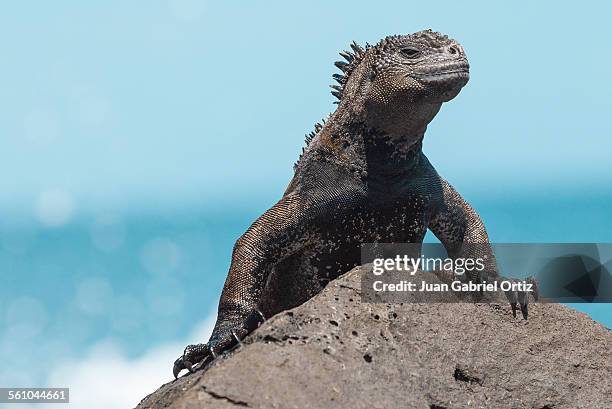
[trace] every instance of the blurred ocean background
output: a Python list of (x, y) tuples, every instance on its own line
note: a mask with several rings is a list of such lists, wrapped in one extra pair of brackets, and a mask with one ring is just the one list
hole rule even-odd
[[(612, 242), (611, 105), (612, 83), (606, 80), (612, 60), (607, 49), (612, 33), (608, 20), (610, 6), (588, 0), (571, 7), (554, 2), (335, 2), (225, 2), (175, 0), (160, 2), (20, 2), (0, 6), (0, 227), (0, 387), (54, 386), (71, 388), (72, 408), (128, 408), (171, 377), (171, 364), (187, 343), (205, 341), (212, 325), (234, 242), (258, 215), (279, 199), (292, 175), (292, 167), (313, 124), (335, 108), (328, 90), (338, 53), (352, 41), (373, 43), (385, 35), (430, 28), (447, 33), (463, 43), (471, 62), (471, 81), (455, 100), (445, 105), (428, 130), (424, 148), (431, 162), (479, 211), (494, 242)], [(573, 305), (608, 327), (612, 326), (612, 305)]]

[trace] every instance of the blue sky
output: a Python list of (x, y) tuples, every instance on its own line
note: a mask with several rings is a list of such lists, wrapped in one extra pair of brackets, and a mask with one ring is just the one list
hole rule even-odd
[[(460, 40), (471, 62), (471, 81), (456, 99), (445, 106), (428, 129), (424, 149), (433, 164), (481, 213), (494, 242), (612, 242), (612, 176), (610, 172), (612, 83), (606, 80), (609, 71), (610, 7), (603, 3), (586, 1), (567, 6), (554, 2), (355, 2), (224, 2), (173, 0), (160, 2), (13, 2), (0, 10), (0, 91), (0, 281), (0, 353), (4, 368), (38, 364), (37, 372), (0, 370), (0, 384), (38, 385), (58, 382), (71, 385), (80, 394), (72, 407), (96, 407), (90, 396), (103, 408), (124, 407), (170, 376), (170, 362), (187, 341), (203, 341), (228, 267), (232, 243), (251, 221), (280, 197), (292, 174), (292, 166), (312, 125), (335, 108), (329, 88), (337, 54), (353, 40), (372, 43), (386, 35), (432, 28)], [(98, 391), (129, 384), (137, 395), (103, 398), (90, 386), (103, 379)], [(581, 306), (596, 319), (610, 325), (610, 306)], [(131, 369), (132, 377), (120, 376), (119, 369)], [(19, 351), (30, 350), (25, 364)]]
[(516, 3), (400, 2), (377, 6), (348, 2), (311, 2), (300, 4), (281, 2), (204, 2), (178, 0), (173, 2), (83, 3), (70, 2), (36, 3), (23, 2), (3, 8), (0, 31), (4, 62), (0, 77), (4, 97), (0, 103), (0, 164), (8, 177), (0, 179), (1, 205), (22, 207), (48, 188), (68, 190), (84, 211), (107, 202), (120, 207), (136, 206), (153, 201), (169, 204), (179, 201), (214, 204), (256, 190), (264, 198), (278, 193), (289, 178), (305, 133), (334, 107), (328, 89), (338, 52), (352, 40), (373, 42), (388, 33), (406, 33), (429, 27), (449, 33), (464, 44), (472, 65), (472, 79), (459, 98), (446, 106), (430, 127), (425, 148), (436, 167), (462, 190), (483, 195), (487, 192), (559, 190), (571, 195), (573, 190), (601, 190), (601, 183), (609, 182), (608, 159), (611, 129), (608, 72), (606, 8), (586, 1), (572, 7), (546, 2)]

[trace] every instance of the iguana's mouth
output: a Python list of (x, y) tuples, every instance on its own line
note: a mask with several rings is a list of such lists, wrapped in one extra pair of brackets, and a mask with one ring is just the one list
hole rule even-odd
[(429, 65), (416, 70), (410, 75), (415, 79), (420, 80), (438, 82), (457, 80), (463, 80), (469, 78), (469, 65), (466, 60), (462, 59), (451, 61), (446, 61)]
[(456, 69), (429, 73), (423, 74), (413, 74), (412, 76), (419, 79), (439, 79), (444, 77), (446, 78), (469, 77), (469, 69), (465, 68), (460, 69)]
[(455, 97), (461, 88), (466, 85), (469, 80), (469, 70), (466, 68), (455, 68), (442, 71), (425, 73), (413, 77), (427, 87), (434, 87), (439, 90), (439, 96), (442, 101), (447, 101)]

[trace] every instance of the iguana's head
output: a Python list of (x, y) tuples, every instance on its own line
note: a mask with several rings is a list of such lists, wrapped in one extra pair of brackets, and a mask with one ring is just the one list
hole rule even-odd
[(408, 35), (387, 37), (374, 46), (361, 47), (354, 43), (350, 46), (354, 52), (344, 52), (340, 54), (348, 61), (335, 63), (344, 72), (333, 76), (339, 83), (332, 92), (339, 100), (340, 107), (345, 105), (358, 106), (370, 127), (394, 134), (407, 134), (417, 132), (431, 121), (440, 108), (441, 104), (454, 98), (469, 80), (469, 65), (463, 49), (457, 42), (440, 33), (427, 30)]

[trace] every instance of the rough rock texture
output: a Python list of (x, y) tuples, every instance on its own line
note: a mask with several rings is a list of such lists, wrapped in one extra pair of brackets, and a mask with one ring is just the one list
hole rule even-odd
[(612, 408), (612, 336), (610, 331), (583, 314), (561, 305), (551, 304), (534, 304), (528, 321), (512, 317), (510, 306), (479, 304), (367, 304), (360, 301), (360, 267), (329, 284), (323, 292), (301, 306), (273, 317), (246, 339), (244, 345), (220, 358), (208, 371), (188, 375), (165, 385), (142, 401), (138, 408), (352, 408), (549, 408)]

